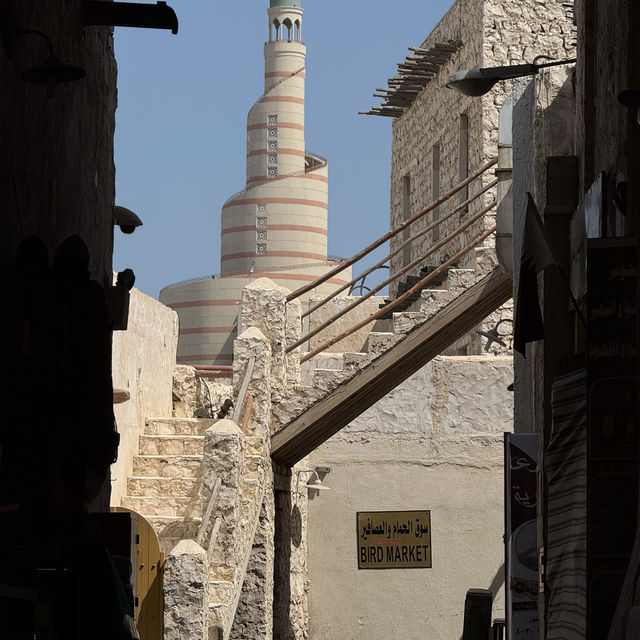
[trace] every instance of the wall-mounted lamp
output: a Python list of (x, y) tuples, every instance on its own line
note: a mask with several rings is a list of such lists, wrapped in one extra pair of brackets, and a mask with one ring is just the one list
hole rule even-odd
[(113, 210), (113, 222), (114, 226), (119, 226), (122, 232), (126, 234), (132, 234), (136, 228), (143, 225), (141, 219), (131, 210), (125, 207), (119, 206), (115, 206)]
[(12, 35), (35, 35), (43, 39), (47, 43), (49, 50), (49, 55), (40, 65), (23, 71), (20, 77), (26, 82), (34, 84), (42, 84), (47, 85), (48, 95), (52, 97), (55, 84), (71, 82), (79, 80), (86, 76), (86, 71), (80, 67), (63, 62), (55, 53), (52, 43), (46, 34), (40, 31), (32, 29), (22, 29), (9, 32)]
[(298, 475), (304, 473), (311, 473), (315, 474), (315, 480), (309, 479), (305, 487), (310, 490), (316, 490), (320, 491), (332, 489), (323, 484), (319, 474), (326, 475), (331, 471), (330, 467), (324, 466), (319, 466), (312, 469), (298, 471)]
[(499, 320), (495, 326), (491, 329), (487, 331), (481, 330), (477, 330), (476, 333), (488, 339), (485, 347), (485, 351), (489, 351), (491, 344), (494, 342), (506, 348), (506, 343), (502, 340), (498, 331), (500, 324), (506, 321), (513, 323), (513, 321), (509, 318), (504, 318)]
[(627, 89), (618, 94), (618, 101), (626, 107), (636, 114), (638, 124), (640, 124), (640, 89)]
[(483, 95), (490, 91), (496, 83), (503, 80), (535, 75), (543, 68), (575, 63), (576, 59), (555, 60), (544, 63), (538, 63), (537, 61), (545, 58), (549, 60), (549, 56), (537, 56), (532, 63), (484, 68), (477, 68), (457, 72), (451, 75), (446, 86), (455, 89), (465, 95), (475, 97)]
[(164, 29), (171, 30), (173, 34), (178, 34), (178, 19), (173, 9), (161, 0), (155, 5), (130, 2), (107, 2), (92, 0), (87, 0), (84, 5), (85, 24), (90, 25), (136, 27)]

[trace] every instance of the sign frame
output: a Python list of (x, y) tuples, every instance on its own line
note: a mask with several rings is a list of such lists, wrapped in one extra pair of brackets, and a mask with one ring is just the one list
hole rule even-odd
[[(358, 564), (358, 570), (421, 569), (433, 568), (431, 510), (408, 510), (404, 511), (356, 511), (356, 541)], [(371, 539), (372, 544), (362, 544), (371, 536), (377, 536)], [(412, 540), (414, 545), (408, 545)]]

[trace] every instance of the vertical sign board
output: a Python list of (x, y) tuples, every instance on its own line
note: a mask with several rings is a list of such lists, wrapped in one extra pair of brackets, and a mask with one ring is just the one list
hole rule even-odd
[(431, 545), (431, 530), (430, 511), (395, 511), (391, 512), (357, 512), (357, 535), (358, 569), (386, 569), (431, 568), (432, 564)]
[(537, 478), (538, 436), (534, 434), (505, 434), (506, 544), (506, 563), (507, 587), (506, 591), (507, 627), (507, 637), (511, 640), (537, 638), (539, 625), (538, 602), (538, 552), (536, 515), (537, 499)]

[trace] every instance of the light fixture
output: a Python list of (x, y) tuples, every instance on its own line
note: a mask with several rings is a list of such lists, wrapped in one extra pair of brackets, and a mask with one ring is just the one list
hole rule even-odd
[(92, 0), (86, 0), (84, 4), (85, 24), (90, 25), (115, 26), (168, 29), (174, 34), (178, 34), (178, 19), (174, 10), (163, 1), (159, 1), (156, 5), (130, 2), (107, 2)]
[[(470, 70), (456, 72), (450, 76), (447, 87), (455, 89), (465, 95), (475, 97), (483, 95), (490, 91), (498, 81), (534, 75), (542, 68), (575, 63), (577, 59), (553, 60), (548, 56), (537, 56), (532, 63), (517, 65), (512, 65), (484, 68), (474, 68)], [(541, 59), (551, 59), (551, 62), (537, 63)]]
[(136, 228), (143, 225), (141, 219), (131, 210), (125, 207), (119, 206), (115, 206), (113, 210), (113, 224), (119, 226), (122, 232), (126, 234), (132, 234)]
[(315, 480), (312, 481), (311, 478), (307, 481), (306, 488), (310, 490), (316, 490), (320, 491), (332, 489), (323, 484), (319, 474), (325, 475), (330, 472), (330, 467), (323, 466), (319, 466), (312, 469), (298, 471), (298, 475), (302, 473), (311, 473), (315, 474)]
[(509, 318), (504, 318), (499, 320), (495, 326), (491, 329), (487, 331), (482, 330), (478, 330), (475, 332), (487, 339), (487, 343), (485, 346), (485, 351), (489, 351), (491, 344), (494, 342), (504, 347), (507, 347), (506, 343), (502, 340), (498, 331), (498, 328), (500, 324), (506, 321), (513, 323), (513, 321)]
[(618, 101), (626, 107), (636, 114), (638, 124), (640, 124), (640, 89), (627, 89), (618, 94)]
[(40, 31), (32, 29), (22, 29), (9, 32), (13, 35), (35, 35), (45, 40), (49, 49), (49, 55), (41, 64), (35, 67), (27, 69), (22, 72), (20, 77), (26, 82), (34, 84), (42, 84), (47, 85), (49, 98), (53, 96), (53, 89), (56, 84), (72, 82), (82, 79), (86, 76), (86, 71), (80, 67), (63, 62), (55, 53), (52, 43), (46, 34)]

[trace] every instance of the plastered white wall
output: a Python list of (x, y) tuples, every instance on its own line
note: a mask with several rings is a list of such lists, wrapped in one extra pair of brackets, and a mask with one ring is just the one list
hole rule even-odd
[[(468, 357), (438, 357), (310, 455), (311, 465), (328, 465), (332, 469), (323, 482), (332, 489), (310, 497), (308, 515), (310, 638), (317, 640), (381, 640), (390, 636), (436, 640), (457, 640), (462, 634), (465, 593), (470, 588), (486, 588), (495, 593), (494, 617), (504, 617), (503, 572), (503, 432), (512, 430), (513, 394), (506, 389), (513, 379), (511, 357)], [(433, 569), (358, 570), (356, 519), (357, 511), (397, 510), (431, 510)]]
[(172, 395), (173, 373), (176, 361), (178, 330), (178, 315), (162, 303), (132, 288), (130, 301), (128, 330), (113, 332), (112, 373), (114, 388), (126, 389), (130, 395), (129, 401), (113, 406), (120, 438), (118, 459), (111, 469), (112, 483), (111, 505), (119, 505), (121, 497), (126, 494), (126, 480), (131, 473), (133, 456), (138, 453), (138, 437), (142, 432), (147, 417), (170, 417), (172, 413)]

